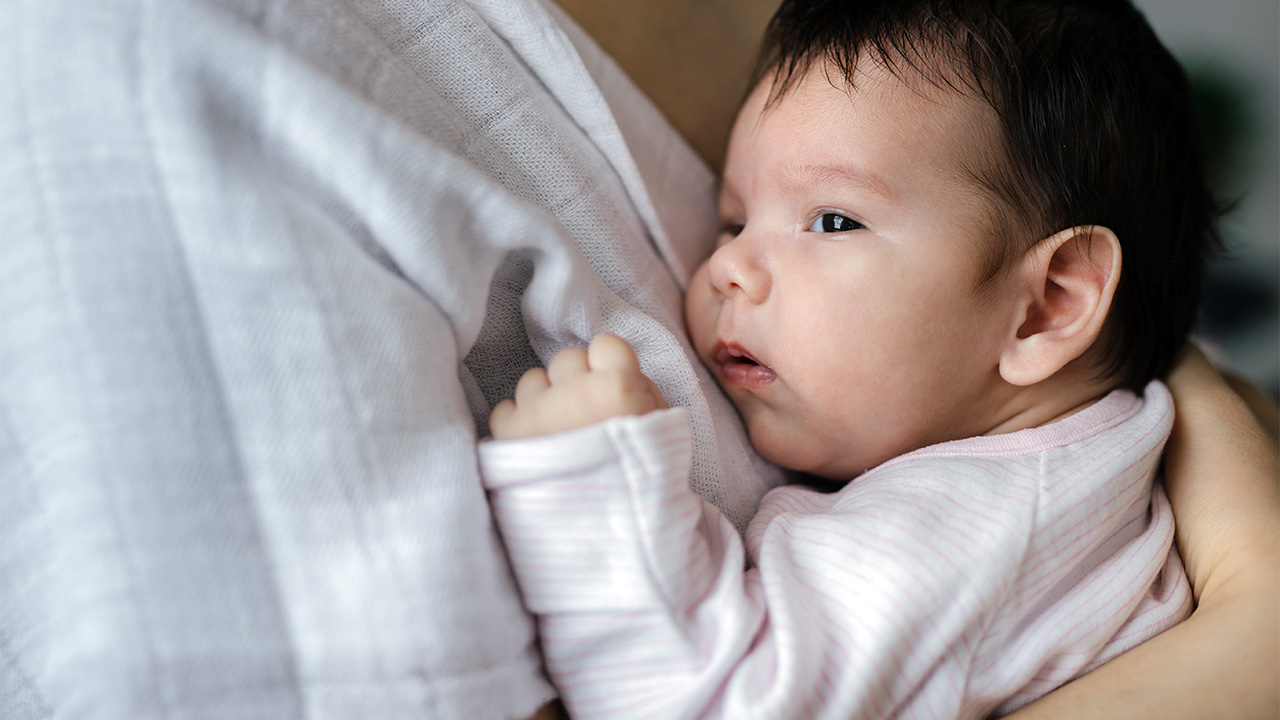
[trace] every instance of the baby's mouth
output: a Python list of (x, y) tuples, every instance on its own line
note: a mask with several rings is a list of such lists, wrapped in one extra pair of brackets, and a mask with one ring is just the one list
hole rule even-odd
[(739, 346), (731, 344), (719, 344), (714, 351), (715, 362), (725, 383), (752, 388), (764, 387), (776, 379), (776, 373), (770, 368), (762, 364)]

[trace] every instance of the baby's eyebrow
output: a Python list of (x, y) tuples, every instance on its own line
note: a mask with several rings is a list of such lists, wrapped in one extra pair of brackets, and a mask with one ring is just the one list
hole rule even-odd
[(730, 179), (722, 175), (717, 178), (715, 186), (716, 209), (718, 213), (723, 215), (725, 211), (726, 199), (726, 194), (732, 196), (736, 196), (736, 188)]
[(848, 163), (835, 161), (830, 163), (797, 165), (784, 167), (782, 174), (782, 181), (789, 185), (802, 188), (817, 185), (840, 184), (878, 195), (887, 200), (896, 200), (897, 194), (880, 176)]

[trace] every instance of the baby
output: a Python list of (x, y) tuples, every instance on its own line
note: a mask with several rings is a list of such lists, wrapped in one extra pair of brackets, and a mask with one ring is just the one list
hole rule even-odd
[(686, 487), (692, 441), (685, 411), (667, 406), (626, 342), (608, 334), (555, 356), (546, 370), (530, 371), (490, 418), (494, 437), (479, 452), (494, 511), (528, 606), (539, 618), (548, 669), (574, 717), (979, 717), (1011, 711), (1174, 625), (1191, 611), (1191, 595), (1172, 541), (1172, 515), (1155, 475), (1172, 419), (1170, 396), (1155, 378), (1168, 367), (1192, 322), (1204, 257), (1215, 245), (1216, 205), (1205, 187), (1183, 73), (1132, 5), (1118, 0), (784, 2), (765, 37), (761, 77), (733, 127), (719, 203), (724, 228), (716, 252), (694, 273), (685, 302), (692, 349), (739, 410), (755, 448), (774, 463), (833, 483), (823, 490), (791, 485), (768, 494), (747, 531), (745, 552), (731, 524)]

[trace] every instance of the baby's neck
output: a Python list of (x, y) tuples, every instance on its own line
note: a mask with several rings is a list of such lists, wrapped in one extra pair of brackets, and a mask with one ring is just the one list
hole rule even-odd
[(1009, 400), (993, 418), (991, 426), (983, 435), (995, 435), (1044, 426), (1064, 419), (1082, 411), (1096, 403), (1117, 386), (1116, 381), (1106, 378), (1098, 378), (1064, 369), (1054, 376), (1034, 386), (1019, 388), (1011, 394)]

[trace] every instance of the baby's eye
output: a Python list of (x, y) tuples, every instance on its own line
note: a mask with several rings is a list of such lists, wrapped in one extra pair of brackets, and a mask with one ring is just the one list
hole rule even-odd
[(827, 212), (815, 219), (809, 228), (809, 232), (830, 233), (850, 231), (865, 228), (862, 224), (844, 215)]

